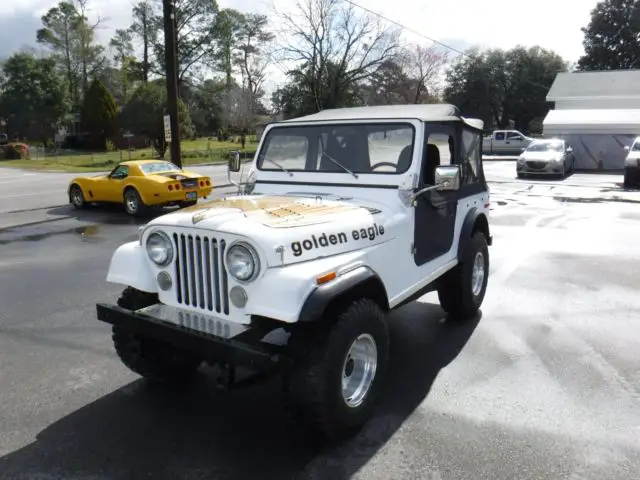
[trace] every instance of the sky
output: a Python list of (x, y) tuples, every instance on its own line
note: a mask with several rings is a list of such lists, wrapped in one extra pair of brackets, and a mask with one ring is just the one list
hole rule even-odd
[[(406, 41), (429, 46), (435, 40), (461, 51), (471, 46), (508, 49), (518, 45), (530, 46), (537, 45), (554, 51), (570, 62), (576, 61), (583, 53), (581, 27), (588, 25), (590, 13), (599, 0), (538, 0), (533, 3), (529, 0), (483, 0), (479, 2), (472, 0), (353, 0), (358, 4), (376, 12), (420, 34), (404, 31)], [(6, 57), (14, 51), (26, 46), (35, 46), (36, 31), (41, 25), (40, 17), (52, 6), (56, 5), (56, 0), (11, 0), (4, 2), (0, 14), (0, 58)], [(126, 28), (131, 22), (131, 8), (136, 0), (88, 0), (89, 18), (94, 20), (99, 14), (104, 20), (97, 34), (99, 41), (106, 44), (116, 28)], [(296, 0), (217, 0), (221, 8), (235, 8), (241, 11), (269, 14), (274, 18), (274, 11), (294, 11)], [(269, 91), (285, 82), (281, 69), (273, 67), (269, 71), (270, 77), (265, 87)], [(451, 50), (451, 56), (458, 56), (457, 52)]]

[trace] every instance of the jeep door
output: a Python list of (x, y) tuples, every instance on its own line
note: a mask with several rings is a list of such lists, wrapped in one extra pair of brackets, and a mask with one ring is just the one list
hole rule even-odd
[(452, 260), (457, 256), (456, 229), (456, 219), (459, 203), (463, 201), (471, 209), (476, 205), (485, 209), (485, 198), (488, 190), (482, 166), (482, 132), (460, 124), (425, 124), (425, 143), (420, 175), (420, 189), (435, 183), (435, 168), (440, 165), (456, 164), (460, 166), (460, 188), (456, 191), (442, 191), (432, 190), (419, 196), (415, 209), (414, 258), (418, 266), (449, 253)]
[[(453, 244), (457, 206), (457, 192), (432, 190), (417, 196), (415, 209), (414, 258), (416, 265), (420, 266), (449, 252)], [(422, 163), (419, 178), (419, 189), (430, 186), (435, 184), (435, 170), (438, 166), (452, 164), (451, 159), (455, 157), (456, 133), (454, 125), (448, 124), (426, 124)]]

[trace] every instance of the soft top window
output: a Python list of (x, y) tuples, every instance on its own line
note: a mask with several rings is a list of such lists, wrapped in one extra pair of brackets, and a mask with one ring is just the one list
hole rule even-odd
[(181, 169), (171, 162), (165, 161), (161, 161), (157, 162), (147, 163), (140, 164), (140, 169), (146, 174), (150, 174), (163, 172), (170, 171), (180, 170)]
[(283, 169), (294, 172), (298, 171), (343, 173), (398, 174), (406, 172), (410, 166), (413, 154), (415, 132), (412, 124), (402, 123), (387, 123), (383, 124), (315, 125), (288, 127), (275, 127), (267, 133), (257, 161), (257, 167), (261, 170), (277, 171)]

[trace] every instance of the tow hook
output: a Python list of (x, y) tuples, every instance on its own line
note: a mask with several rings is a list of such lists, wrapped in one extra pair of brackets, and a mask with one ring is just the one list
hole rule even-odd
[(235, 381), (236, 366), (231, 366), (227, 363), (216, 363), (216, 388), (221, 391), (228, 392), (231, 388)]

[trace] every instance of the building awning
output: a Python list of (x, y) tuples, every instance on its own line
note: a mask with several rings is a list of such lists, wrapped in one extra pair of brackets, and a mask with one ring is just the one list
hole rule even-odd
[(563, 110), (549, 110), (543, 122), (543, 135), (566, 134), (623, 134), (640, 135), (640, 109), (579, 109)]

